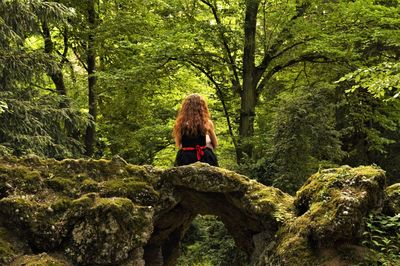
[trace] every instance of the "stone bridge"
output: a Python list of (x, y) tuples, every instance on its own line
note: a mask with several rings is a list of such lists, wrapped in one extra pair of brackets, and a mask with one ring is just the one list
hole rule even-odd
[(363, 225), (363, 218), (371, 212), (398, 211), (398, 204), (385, 204), (385, 173), (376, 167), (342, 168), (324, 170), (310, 177), (294, 197), (272, 187), (268, 187), (237, 173), (199, 163), (192, 165), (163, 170), (148, 166), (131, 165), (118, 158), (111, 160), (43, 160), (36, 157), (21, 158), (0, 158), (0, 265), (21, 265), (25, 263), (43, 263), (41, 265), (136, 265), (174, 265), (179, 255), (179, 244), (192, 221), (199, 214), (211, 214), (219, 217), (233, 237), (237, 246), (249, 255), (249, 265), (351, 265), (364, 260), (368, 250), (358, 245)]

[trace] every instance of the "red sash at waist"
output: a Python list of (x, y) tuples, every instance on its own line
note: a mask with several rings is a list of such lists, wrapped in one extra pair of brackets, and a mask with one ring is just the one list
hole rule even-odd
[(206, 146), (195, 145), (197, 146), (195, 147), (185, 147), (181, 148), (182, 150), (187, 151), (194, 151), (195, 149), (196, 153), (196, 156), (198, 161), (200, 161), (201, 157), (204, 156), (204, 151), (202, 151), (208, 147)]

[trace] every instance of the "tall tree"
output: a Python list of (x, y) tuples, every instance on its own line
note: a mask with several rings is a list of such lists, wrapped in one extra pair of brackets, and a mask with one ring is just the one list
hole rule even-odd
[(96, 45), (96, 50), (98, 66), (96, 70), (96, 93), (98, 105), (97, 134), (100, 140), (98, 144), (106, 147), (103, 154), (116, 153), (121, 155), (129, 161), (138, 164), (151, 163), (155, 160), (157, 152), (172, 144), (170, 119), (175, 116), (174, 106), (181, 99), (173, 94), (179, 93), (179, 86), (189, 85), (189, 80), (171, 76), (179, 69), (171, 63), (167, 66), (154, 55), (159, 51), (153, 37), (161, 34), (158, 26), (163, 24), (163, 19), (151, 10), (155, 9), (159, 10), (158, 1), (106, 1), (96, 8), (98, 20), (96, 32)]
[(84, 153), (88, 156), (92, 156), (94, 152), (94, 148), (96, 141), (96, 131), (97, 109), (97, 101), (96, 84), (97, 78), (95, 74), (96, 68), (96, 47), (95, 43), (96, 17), (97, 17), (96, 10), (96, 0), (88, 0), (87, 3), (87, 12), (88, 28), (89, 26), (86, 44), (87, 69), (88, 77), (88, 99), (89, 113), (92, 118), (92, 123), (90, 123), (86, 130), (85, 139), (85, 146), (86, 152)]
[[(86, 73), (86, 97), (87, 101), (86, 108), (91, 118), (84, 135), (85, 151), (85, 156), (93, 156), (96, 144), (96, 125), (98, 112), (97, 85), (97, 79), (96, 68), (97, 68), (99, 44), (96, 39), (97, 30), (100, 23), (99, 19), (99, 11), (104, 3), (100, 1), (90, 0), (86, 1), (68, 0), (58, 0), (62, 3), (74, 11), (76, 15), (70, 20), (71, 28), (64, 28), (62, 34), (64, 41), (65, 48), (64, 52), (66, 56), (72, 57), (75, 61), (79, 62), (81, 68), (83, 68)], [(68, 46), (72, 51), (74, 56), (68, 55)], [(67, 60), (65, 56), (63, 56), (63, 60)]]
[[(396, 98), (397, 71), (395, 59), (398, 53), (397, 30), (391, 25), (398, 23), (398, 5), (374, 1), (341, 1), (336, 6), (338, 13), (327, 13), (327, 28), (335, 29), (334, 34), (325, 37), (330, 43), (323, 39), (316, 40), (326, 50), (330, 49), (339, 55), (332, 58), (341, 59), (331, 63), (315, 65), (308, 63), (298, 64), (279, 73), (271, 83), (279, 92), (264, 91), (258, 113), (255, 143), (256, 152), (249, 171), (262, 180), (292, 191), (304, 181), (308, 174), (325, 165), (329, 166), (333, 163), (355, 165), (375, 163), (385, 168), (390, 178), (397, 172), (398, 148), (398, 112), (399, 104)], [(371, 95), (384, 97), (384, 101), (375, 99)], [(337, 14), (344, 14), (339, 19)], [(297, 95), (300, 90), (302, 97)], [(373, 95), (368, 94), (368, 89)]]
[[(177, 59), (187, 63), (205, 75), (215, 87), (217, 94), (224, 105), (237, 110), (226, 111), (228, 123), (232, 129), (230, 115), (238, 121), (237, 134), (232, 133), (233, 142), (237, 143), (236, 148), (238, 162), (242, 162), (245, 157), (252, 157), (252, 145), (250, 140), (254, 133), (254, 120), (260, 94), (266, 89), (273, 76), (287, 68), (302, 62), (309, 62), (316, 63), (329, 61), (330, 52), (310, 45), (320, 39), (321, 26), (318, 25), (323, 17), (323, 8), (317, 4), (324, 5), (324, 1), (273, 1), (249, 0), (227, 4), (223, 1), (215, 1), (201, 0), (188, 2), (182, 8), (186, 15), (187, 22), (192, 26), (182, 26), (175, 31), (190, 30), (191, 34), (183, 37), (195, 38), (191, 44), (181, 45), (182, 48), (175, 48)], [(239, 104), (238, 108), (233, 106), (225, 101), (233, 94)], [(183, 18), (177, 14), (177, 21), (182, 25)]]

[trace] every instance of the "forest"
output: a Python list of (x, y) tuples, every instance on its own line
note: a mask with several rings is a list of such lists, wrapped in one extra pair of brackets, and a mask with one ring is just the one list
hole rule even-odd
[[(219, 142), (216, 152), (221, 166), (293, 195), (310, 175), (322, 169), (341, 166), (377, 165), (385, 171), (388, 185), (400, 182), (400, 0), (195, 0), (60, 0), (54, 1), (32, 0), (0, 0), (0, 155), (21, 157), (30, 154), (59, 160), (67, 158), (111, 158), (117, 154), (131, 164), (156, 166), (164, 169), (173, 167), (177, 150), (172, 135), (176, 115), (185, 96), (197, 92), (207, 99)], [(181, 265), (239, 265), (245, 260), (225, 231), (223, 224), (210, 215), (196, 218), (186, 237), (180, 261)], [(365, 245), (375, 250), (381, 258), (380, 265), (395, 265), (400, 259), (400, 235), (395, 229), (400, 227), (400, 215), (395, 216), (372, 216), (366, 222)]]

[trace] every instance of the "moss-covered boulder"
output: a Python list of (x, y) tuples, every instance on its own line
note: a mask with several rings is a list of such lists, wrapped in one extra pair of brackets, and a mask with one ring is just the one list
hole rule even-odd
[(383, 208), (385, 183), (385, 176), (383, 171), (379, 168), (366, 166), (351, 169), (346, 167), (321, 171), (309, 178), (307, 182), (296, 194), (295, 206), (300, 214), (309, 215), (313, 227), (310, 236), (312, 241), (319, 246), (333, 244), (339, 240), (344, 240), (357, 238), (361, 236), (363, 219), (368, 213), (380, 211)]
[(100, 265), (107, 264), (118, 264), (128, 259), (130, 254), (136, 249), (142, 249), (149, 239), (153, 228), (152, 223), (153, 209), (150, 205), (146, 207), (133, 204), (132, 201), (126, 198), (101, 198), (93, 192), (73, 201), (69, 210), (70, 218), (69, 222), (72, 227), (71, 235), (68, 238), (70, 242), (65, 251), (77, 264), (96, 264)]
[(211, 214), (220, 217), (238, 246), (250, 256), (249, 265), (348, 265), (364, 263), (369, 251), (360, 245), (360, 238), (363, 227), (363, 220), (369, 213), (385, 211), (399, 214), (399, 185), (393, 185), (385, 190), (385, 177), (383, 171), (373, 165), (355, 168), (345, 167), (321, 171), (310, 177), (294, 197), (272, 187), (268, 187), (237, 173), (201, 163), (163, 170), (148, 166), (133, 166), (118, 157), (108, 160), (46, 160), (33, 156), (23, 158), (0, 158), (0, 265), (113, 265), (118, 266), (145, 265), (174, 265), (179, 255), (179, 244), (190, 224), (197, 214)]
[(385, 212), (390, 215), (393, 215), (400, 214), (400, 183), (398, 183), (390, 186), (386, 188), (386, 192), (387, 198), (385, 204)]
[(13, 231), (19, 235), (23, 236), (29, 242), (32, 249), (37, 250), (50, 250), (60, 245), (61, 242), (66, 233), (66, 229), (65, 224), (61, 221), (59, 216), (55, 214), (50, 204), (42, 203), (35, 200), (33, 196), (25, 195), (27, 196), (19, 195), (17, 196), (11, 196), (0, 200), (0, 216), (3, 220), (3, 224), (8, 227), (13, 228)]
[[(384, 172), (378, 167), (364, 166), (356, 168), (346, 167), (324, 170), (311, 176), (304, 185), (297, 193), (294, 203), (297, 213), (297, 217), (287, 223), (287, 226), (281, 227), (277, 235), (276, 245), (267, 257), (268, 263), (277, 263), (285, 265), (310, 265), (317, 262), (321, 264), (334, 260), (341, 265), (349, 265), (364, 257), (356, 255), (362, 248), (358, 246), (363, 228), (363, 220), (370, 212), (378, 212), (382, 210), (384, 200), (385, 178)], [(355, 255), (351, 259), (340, 250), (351, 250)]]
[[(0, 158), (0, 264), (23, 265), (81, 265), (143, 265), (143, 247), (151, 236), (153, 225), (154, 206), (159, 196), (151, 184), (157, 180), (157, 170), (147, 167), (129, 165), (117, 158), (111, 161), (101, 160), (66, 160), (62, 161), (44, 160), (34, 156), (21, 159), (12, 158)], [(55, 257), (49, 253), (60, 254)]]

